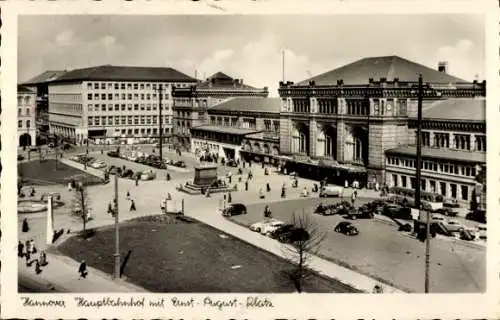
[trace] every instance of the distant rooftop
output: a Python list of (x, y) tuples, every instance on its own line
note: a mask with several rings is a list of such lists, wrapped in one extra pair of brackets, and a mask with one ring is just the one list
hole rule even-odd
[(258, 90), (260, 89), (249, 85), (245, 84), (242, 79), (235, 79), (222, 72), (217, 72), (203, 81), (197, 84), (197, 89), (227, 89), (232, 88), (240, 90)]
[(195, 83), (197, 80), (175, 69), (167, 67), (143, 67), (121, 66), (104, 65), (94, 67), (71, 70), (57, 78), (53, 82), (93, 81), (154, 81), (177, 82), (191, 82)]
[(281, 102), (280, 98), (249, 97), (236, 97), (225, 101), (211, 107), (208, 111), (231, 111), (238, 112), (275, 113), (279, 114), (280, 110)]
[(424, 82), (431, 83), (445, 84), (454, 83), (468, 83), (470, 82), (451, 75), (436, 69), (430, 68), (421, 64), (394, 55), (392, 56), (367, 57), (324, 73), (318, 75), (300, 82), (296, 85), (308, 85), (310, 81), (315, 81), (316, 85), (336, 85), (338, 80), (342, 80), (344, 85), (353, 85), (368, 84), (370, 77), (375, 81), (379, 81), (382, 77), (388, 81), (392, 81), (396, 78), (401, 82), (418, 82), (419, 74), (422, 74)]
[(423, 118), (428, 119), (435, 119), (477, 121), (486, 121), (485, 117), (486, 107), (486, 100), (483, 98), (451, 98), (453, 99), (439, 100), (423, 106), (422, 113)]
[(22, 83), (22, 84), (27, 85), (34, 85), (44, 83), (46, 83), (54, 80), (61, 76), (67, 72), (66, 70), (48, 70), (38, 75)]
[[(479, 152), (474, 152), (455, 150), (435, 148), (426, 147), (422, 147), (422, 157), (430, 159), (439, 159), (455, 161), (477, 163), (486, 163), (486, 154)], [(401, 146), (396, 148), (390, 149), (385, 151), (386, 154), (396, 154), (405, 155), (409, 156), (416, 157), (416, 146)]]
[(17, 93), (33, 93), (33, 94), (36, 92), (27, 87), (23, 85), (17, 85)]

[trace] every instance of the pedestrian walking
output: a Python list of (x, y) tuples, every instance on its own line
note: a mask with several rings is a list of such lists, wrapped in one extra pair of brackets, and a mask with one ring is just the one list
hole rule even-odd
[(18, 241), (18, 257), (21, 257), (21, 259), (24, 255), (24, 244), (20, 241)]
[(262, 169), (266, 168), (265, 167), (265, 164), (263, 160), (261, 164)]
[(230, 170), (227, 174), (228, 179), (229, 183), (232, 183), (232, 174)]
[(346, 178), (344, 185), (345, 188), (348, 188), (349, 186), (348, 180)]
[(35, 188), (33, 186), (30, 193), (30, 197), (34, 197), (36, 194)]
[(272, 214), (270, 209), (268, 205), (266, 205), (264, 211), (264, 217), (266, 218), (270, 218)]
[(232, 203), (232, 197), (231, 192), (229, 192), (227, 198), (228, 203)]
[(30, 240), (31, 246), (31, 252), (32, 254), (36, 254), (38, 252), (34, 242), (34, 240)]
[(138, 186), (139, 181), (139, 177), (140, 176), (136, 175), (135, 182), (135, 186)]
[(166, 176), (166, 180), (169, 181), (171, 180), (171, 177), (169, 173), (167, 172)]
[(284, 182), (282, 187), (281, 194), (281, 198), (285, 198), (286, 196), (286, 187)]
[(47, 259), (46, 253), (43, 249), (42, 251), (40, 251), (39, 257), (40, 265), (43, 266), (47, 265), (48, 264)]
[(266, 188), (267, 192), (270, 192), (271, 190), (270, 184), (268, 183), (266, 183)]
[(130, 193), (128, 190), (126, 194), (126, 199), (129, 200), (130, 198)]
[(264, 175), (267, 175), (265, 176), (269, 175), (269, 172), (267, 166), (265, 169), (264, 167)]
[(83, 278), (85, 279), (88, 274), (87, 269), (87, 265), (85, 261), (86, 260), (82, 260), (79, 267), (78, 271), (80, 275), (79, 277), (79, 281), (82, 277)]
[(30, 228), (29, 229), (29, 225), (27, 219), (28, 218), (24, 218), (22, 224), (22, 232), (24, 233), (28, 232)]
[(32, 254), (31, 253), (31, 244), (30, 240), (26, 240), (25, 245), (26, 253)]
[(248, 181), (245, 181), (245, 191), (248, 191)]
[(31, 259), (31, 254), (27, 249), (25, 255), (26, 260), (26, 264), (28, 267)]
[(356, 194), (356, 190), (352, 193), (351, 200), (353, 206), (354, 206), (356, 198), (357, 192)]
[(134, 200), (131, 200), (130, 211), (136, 211), (136, 208)]

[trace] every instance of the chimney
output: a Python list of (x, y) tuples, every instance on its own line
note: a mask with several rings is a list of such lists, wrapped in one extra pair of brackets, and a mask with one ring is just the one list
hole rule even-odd
[(444, 73), (448, 73), (448, 62), (444, 61), (442, 61), (438, 63), (438, 71)]

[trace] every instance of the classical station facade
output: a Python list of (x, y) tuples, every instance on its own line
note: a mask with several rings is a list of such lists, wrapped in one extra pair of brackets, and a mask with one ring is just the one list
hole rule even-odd
[[(424, 83), (424, 104), (431, 104), (437, 101), (460, 98), (472, 100), (485, 97), (485, 82), (469, 82), (447, 74), (447, 63), (442, 63), (435, 69), (395, 56), (365, 58), (296, 84), (292, 82), (280, 82), (279, 93), (281, 100), (280, 123), (280, 153), (288, 157), (288, 162), (297, 166), (297, 171), (304, 171), (310, 175), (319, 175), (318, 168), (329, 170), (341, 180), (357, 175), (357, 179), (369, 185), (385, 183), (386, 151), (415, 143), (414, 127), (417, 109), (418, 77), (422, 74)], [(471, 153), (478, 151), (472, 148)]]

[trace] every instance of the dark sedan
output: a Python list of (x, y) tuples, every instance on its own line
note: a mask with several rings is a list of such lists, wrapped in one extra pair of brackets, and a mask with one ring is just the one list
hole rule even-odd
[(222, 215), (225, 216), (231, 216), (238, 215), (247, 214), (247, 209), (245, 205), (240, 203), (234, 203), (236, 204), (231, 204), (222, 211)]
[(340, 221), (334, 229), (335, 232), (341, 233), (352, 236), (357, 235), (359, 234), (359, 230), (350, 222), (346, 221)]

